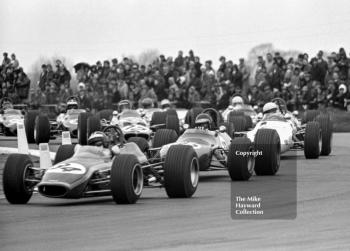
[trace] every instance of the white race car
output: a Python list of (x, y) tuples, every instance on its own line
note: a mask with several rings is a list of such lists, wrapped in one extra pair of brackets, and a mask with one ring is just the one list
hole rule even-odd
[(13, 136), (17, 134), (17, 124), (19, 123), (23, 123), (25, 111), (26, 105), (14, 105), (12, 104), (12, 100), (8, 98), (3, 98), (0, 102), (0, 133), (5, 135), (6, 136)]
[[(244, 133), (253, 143), (259, 138), (263, 138), (265, 143), (268, 144), (277, 140), (279, 143), (278, 155), (286, 152), (290, 150), (304, 150), (304, 154), (306, 158), (317, 158), (321, 155), (329, 155), (331, 151), (332, 127), (333, 129), (332, 122), (328, 114), (319, 115), (314, 121), (309, 121), (305, 124), (302, 125), (292, 113), (287, 111), (284, 100), (277, 98), (272, 102), (265, 104), (264, 109), (265, 115), (257, 124), (253, 130)], [(239, 135), (240, 133), (236, 131), (235, 135)], [(266, 155), (271, 153), (265, 152)]]

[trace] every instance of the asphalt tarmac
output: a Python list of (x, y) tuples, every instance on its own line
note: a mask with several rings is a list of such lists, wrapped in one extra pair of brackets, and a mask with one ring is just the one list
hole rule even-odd
[[(280, 212), (283, 217), (292, 219), (256, 220), (231, 219), (231, 181), (226, 171), (220, 171), (201, 173), (199, 186), (193, 198), (187, 199), (168, 199), (164, 189), (144, 189), (141, 199), (134, 205), (116, 205), (110, 197), (105, 197), (74, 200), (52, 199), (35, 194), (27, 205), (9, 205), (5, 199), (0, 199), (0, 250), (134, 250), (138, 249), (161, 250), (234, 250), (238, 249), (273, 250), (309, 250), (350, 249), (350, 134), (334, 134), (332, 155), (314, 160), (306, 160), (300, 151), (296, 157), (291, 153), (283, 158), (278, 175), (271, 177), (259, 177), (253, 176), (249, 182), (234, 183), (235, 187), (245, 187), (273, 181), (288, 181), (292, 174), (287, 165), (297, 161), (297, 211), (295, 216), (293, 210), (286, 210), (283, 205), (276, 203), (275, 212)], [(16, 147), (16, 140), (0, 137), (0, 146)], [(57, 142), (49, 147), (52, 152), (57, 148)], [(276, 202), (283, 201), (283, 197), (275, 197)], [(0, 162), (0, 170), (4, 163)]]

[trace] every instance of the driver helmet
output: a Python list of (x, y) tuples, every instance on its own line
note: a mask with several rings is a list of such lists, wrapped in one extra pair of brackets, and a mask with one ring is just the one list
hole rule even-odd
[(67, 110), (74, 109), (78, 109), (78, 103), (75, 99), (71, 99), (67, 101)]
[(161, 102), (161, 108), (163, 109), (170, 108), (170, 101), (167, 99), (163, 99)]
[(239, 96), (235, 96), (234, 98), (233, 96), (232, 102), (231, 100), (232, 105), (234, 108), (238, 106), (242, 106), (244, 103), (243, 98)]
[(106, 134), (100, 131), (95, 131), (97, 132), (92, 133), (88, 139), (88, 145), (93, 146), (102, 146), (106, 148), (107, 148), (107, 138)]
[(145, 109), (149, 108), (153, 108), (153, 100), (150, 98), (146, 98), (142, 100), (141, 103), (142, 107)]
[(124, 111), (124, 110), (128, 110), (132, 109), (131, 104), (128, 100), (122, 100), (124, 101), (120, 101), (118, 104), (118, 109), (120, 113)]
[(211, 129), (211, 126), (213, 121), (211, 117), (210, 116), (210, 115), (203, 113), (199, 114), (196, 118), (195, 122), (195, 126), (198, 127), (205, 129)]
[(264, 115), (269, 114), (277, 114), (278, 112), (278, 107), (275, 103), (271, 102), (266, 103), (263, 107), (263, 113)]

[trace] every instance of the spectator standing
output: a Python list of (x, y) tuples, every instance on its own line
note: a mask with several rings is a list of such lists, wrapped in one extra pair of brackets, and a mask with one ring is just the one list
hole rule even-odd
[(250, 71), (249, 67), (245, 64), (244, 58), (240, 58), (239, 61), (239, 69), (238, 69), (242, 75), (242, 91), (244, 95), (246, 95), (250, 86), (249, 81), (250, 75)]

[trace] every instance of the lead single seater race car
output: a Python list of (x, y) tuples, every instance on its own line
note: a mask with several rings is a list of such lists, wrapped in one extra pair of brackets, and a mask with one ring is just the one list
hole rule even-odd
[[(303, 150), (306, 158), (311, 159), (317, 158), (321, 155), (329, 155), (331, 151), (333, 125), (329, 114), (322, 114), (309, 121), (305, 124), (301, 124), (299, 120), (290, 112), (286, 108), (286, 104), (283, 99), (277, 98), (272, 100), (272, 102), (265, 104), (264, 109), (268, 106), (276, 110), (274, 113), (265, 115), (257, 124), (253, 130), (246, 132), (235, 132), (235, 136), (240, 136), (244, 135), (252, 142), (256, 143), (256, 140), (260, 139), (263, 144), (270, 144), (276, 142), (278, 147), (273, 153), (262, 150), (262, 154), (265, 154), (271, 157), (271, 161), (276, 162), (272, 158), (279, 160), (279, 155), (290, 150)], [(255, 165), (262, 165), (263, 173), (268, 173), (273, 174), (277, 172), (279, 165), (269, 165), (270, 161), (268, 158), (264, 160), (259, 156), (257, 156)], [(261, 170), (255, 168), (255, 172), (258, 174)], [(260, 150), (258, 146), (257, 150)]]
[[(77, 198), (112, 195), (115, 202), (119, 204), (132, 204), (138, 200), (144, 187), (164, 187), (169, 198), (187, 198), (192, 196), (197, 189), (199, 174), (199, 167), (197, 155), (191, 146), (185, 145), (178, 145), (169, 148), (167, 157), (161, 159), (151, 156), (146, 152), (141, 151), (137, 144), (133, 142), (125, 142), (121, 129), (117, 126), (111, 126), (104, 132), (94, 132), (98, 136), (103, 136), (103, 146), (61, 145), (56, 154), (53, 166), (35, 166), (29, 155), (19, 154), (11, 154), (7, 159), (3, 173), (3, 188), (7, 201), (13, 204), (26, 204), (31, 198), (35, 187), (42, 196), (54, 198)], [(47, 151), (48, 145), (39, 145), (42, 151)], [(49, 163), (50, 160), (41, 160), (40, 163)]]
[[(259, 137), (255, 140), (255, 145), (247, 138), (236, 138), (232, 139), (226, 132), (226, 127), (223, 125), (220, 126), (220, 114), (215, 110), (211, 108), (207, 108), (200, 113), (197, 117), (195, 127), (187, 129), (174, 143), (166, 144), (160, 148), (160, 158), (166, 157), (170, 148), (177, 145), (187, 145), (193, 147), (198, 156), (200, 169), (201, 171), (222, 170), (228, 170), (230, 176), (232, 180), (248, 180), (252, 175), (254, 168), (258, 170), (257, 174), (271, 174), (269, 173), (264, 173), (264, 166), (255, 164), (255, 158), (258, 153), (258, 149), (272, 154), (275, 153), (273, 162), (270, 155), (262, 155), (261, 159), (270, 165), (278, 165), (278, 159), (279, 141), (273, 141), (268, 144), (264, 144), (264, 138)], [(205, 124), (207, 120), (209, 122), (207, 126)]]

